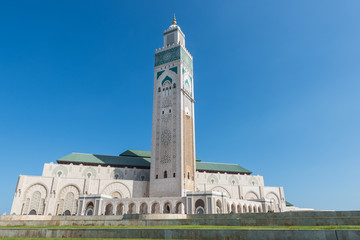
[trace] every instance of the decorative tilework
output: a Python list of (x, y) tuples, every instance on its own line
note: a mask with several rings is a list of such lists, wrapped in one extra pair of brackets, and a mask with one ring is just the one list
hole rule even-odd
[(170, 81), (170, 83), (172, 83), (172, 79), (168, 76), (166, 76), (162, 82), (162, 84), (163, 86), (166, 81)]
[(158, 72), (157, 73), (157, 80), (161, 75), (161, 74), (165, 72), (165, 70), (163, 70)]
[(155, 66), (157, 66), (171, 62), (177, 60), (182, 59), (184, 63), (189, 69), (191, 72), (193, 69), (193, 62), (191, 58), (187, 53), (181, 46), (177, 46), (177, 47), (172, 48), (162, 52), (155, 54)]
[(173, 48), (172, 48), (162, 52), (155, 54), (155, 66), (157, 66), (170, 62), (180, 59), (180, 46), (178, 46)]
[(193, 70), (193, 62), (189, 55), (186, 52), (182, 47), (181, 49), (181, 58), (186, 66), (187, 66), (192, 73)]
[(177, 74), (178, 71), (177, 70), (178, 68), (177, 67), (174, 67), (169, 69), (170, 70)]

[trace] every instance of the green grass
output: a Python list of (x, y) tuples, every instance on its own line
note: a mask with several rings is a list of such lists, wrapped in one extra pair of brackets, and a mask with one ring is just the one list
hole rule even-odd
[[(66, 240), (139, 240), (138, 238), (134, 239), (130, 239), (126, 238), (127, 239), (121, 238), (66, 238)], [(61, 238), (2, 238), (0, 239), (7, 240), (35, 240), (52, 239), (63, 239)], [(140, 240), (160, 240), (158, 239), (143, 239), (143, 238)]]
[(320, 226), (224, 226), (202, 225), (164, 225), (162, 226), (18, 226), (4, 227), (0, 227), (0, 229), (257, 229), (261, 230), (262, 229), (287, 230), (339, 230), (343, 229), (360, 230), (360, 225), (342, 225)]

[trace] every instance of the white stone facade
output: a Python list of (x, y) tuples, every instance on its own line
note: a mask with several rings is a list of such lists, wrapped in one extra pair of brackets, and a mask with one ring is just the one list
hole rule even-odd
[[(49, 163), (44, 165), (42, 176), (26, 176), (20, 174), (11, 211), (12, 214), (21, 215), (35, 214), (40, 215), (59, 215), (63, 214), (78, 215), (86, 215), (89, 209), (88, 204), (92, 203), (93, 214), (100, 215), (109, 215), (139, 213), (189, 213), (189, 203), (186, 199), (191, 199), (192, 209), (191, 213), (195, 213), (200, 208), (204, 208), (204, 213), (231, 213), (278, 211), (287, 211), (282, 187), (265, 187), (262, 176), (235, 174), (196, 172), (196, 191), (182, 197), (149, 197), (149, 169), (123, 168), (106, 167), (100, 166), (70, 165)], [(205, 209), (205, 201), (211, 204), (211, 209)], [(200, 198), (204, 204), (195, 207), (196, 203)]]

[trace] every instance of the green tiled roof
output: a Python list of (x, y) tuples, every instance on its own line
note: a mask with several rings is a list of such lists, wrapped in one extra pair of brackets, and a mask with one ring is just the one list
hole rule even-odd
[(57, 160), (58, 163), (72, 163), (98, 165), (103, 165), (122, 166), (149, 168), (150, 166), (150, 159), (148, 158), (135, 157), (121, 156), (98, 155), (94, 154), (74, 153), (73, 153), (68, 155)]
[(126, 151), (120, 154), (119, 156), (125, 156), (136, 157), (151, 158), (151, 151), (147, 151), (133, 150), (126, 150)]
[(249, 173), (252, 173), (248, 170), (236, 164), (228, 164), (218, 163), (200, 162), (196, 162), (196, 166), (197, 170), (207, 171), (222, 172), (238, 172), (251, 174)]
[[(61, 158), (57, 160), (58, 163), (63, 164), (67, 164), (71, 163), (76, 164), (100, 165), (121, 166), (133, 167), (142, 168), (150, 168), (151, 152), (149, 151), (127, 150), (118, 156), (102, 155), (91, 154), (77, 153), (73, 153)], [(250, 171), (236, 164), (211, 163), (207, 162), (201, 162), (201, 160), (197, 159), (196, 164), (196, 169), (200, 171), (217, 172), (223, 172), (242, 173), (251, 174)]]
[(286, 205), (287, 207), (292, 206), (294, 205), (290, 203), (291, 202), (286, 201)]

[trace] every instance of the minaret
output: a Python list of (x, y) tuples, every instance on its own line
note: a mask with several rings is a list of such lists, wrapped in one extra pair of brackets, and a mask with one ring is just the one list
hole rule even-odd
[(164, 46), (160, 49), (156, 50), (155, 55), (154, 85), (153, 100), (152, 140), (151, 155), (150, 186), (150, 197), (167, 197), (172, 196), (176, 197), (185, 196), (185, 192), (195, 190), (195, 174), (196, 170), (195, 153), (194, 109), (193, 72), (193, 64), (192, 57), (185, 47), (185, 36), (177, 24), (174, 16), (173, 23), (168, 29), (164, 31)]

